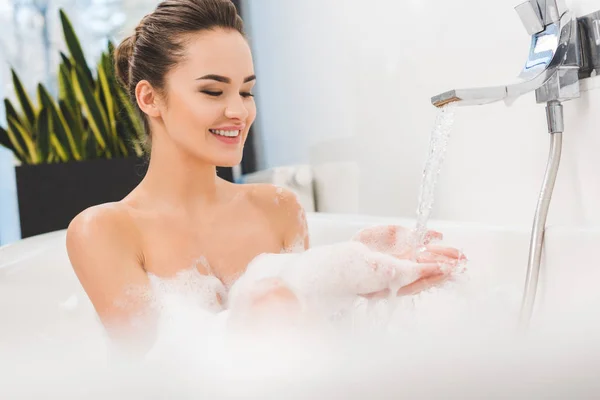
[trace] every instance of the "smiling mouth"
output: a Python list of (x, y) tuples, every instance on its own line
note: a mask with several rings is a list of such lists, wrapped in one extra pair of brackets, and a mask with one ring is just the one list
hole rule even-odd
[(238, 136), (240, 136), (239, 135), (241, 131), (239, 130), (221, 130), (209, 129), (210, 132), (216, 135), (224, 137), (234, 138)]

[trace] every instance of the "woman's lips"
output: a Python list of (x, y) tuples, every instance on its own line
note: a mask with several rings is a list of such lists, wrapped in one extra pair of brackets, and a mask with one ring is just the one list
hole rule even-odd
[(209, 129), (212, 135), (220, 141), (227, 144), (238, 144), (241, 140), (241, 136), (242, 130), (234, 129), (226, 129), (220, 128), (222, 129)]

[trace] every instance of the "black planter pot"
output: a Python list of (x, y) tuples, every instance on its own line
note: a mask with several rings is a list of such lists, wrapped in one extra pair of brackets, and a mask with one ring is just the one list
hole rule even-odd
[[(25, 238), (67, 228), (71, 220), (80, 212), (91, 206), (120, 200), (138, 185), (146, 173), (147, 163), (144, 159), (136, 158), (108, 159), (40, 165), (26, 165), (16, 167), (16, 178), (21, 230), (21, 237)], [(232, 168), (219, 168), (217, 172), (220, 177), (233, 182)]]

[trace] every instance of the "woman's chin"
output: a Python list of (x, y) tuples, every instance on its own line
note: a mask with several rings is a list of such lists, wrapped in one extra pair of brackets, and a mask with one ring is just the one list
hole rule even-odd
[(212, 154), (207, 157), (207, 155), (198, 155), (198, 158), (202, 158), (204, 162), (215, 166), (221, 168), (230, 168), (239, 165), (241, 162), (243, 153), (240, 150), (235, 152), (231, 152), (228, 154), (223, 154), (223, 152), (217, 153), (216, 152)]
[(218, 167), (225, 168), (229, 168), (234, 167), (240, 164), (241, 162), (241, 157), (237, 157), (239, 158), (231, 159), (226, 159), (220, 160), (214, 164)]

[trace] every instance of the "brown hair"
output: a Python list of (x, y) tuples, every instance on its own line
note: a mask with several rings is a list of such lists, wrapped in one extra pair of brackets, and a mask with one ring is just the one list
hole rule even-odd
[(155, 10), (143, 18), (135, 30), (134, 34), (123, 40), (115, 52), (115, 67), (118, 78), (143, 119), (146, 133), (150, 138), (150, 131), (148, 119), (140, 110), (136, 100), (135, 89), (140, 80), (146, 80), (156, 89), (160, 91), (164, 89), (165, 77), (169, 70), (182, 60), (184, 56), (185, 35), (206, 30), (211, 30), (220, 28), (236, 30), (245, 37), (242, 19), (238, 14), (235, 5), (229, 0), (167, 0), (159, 3)]

